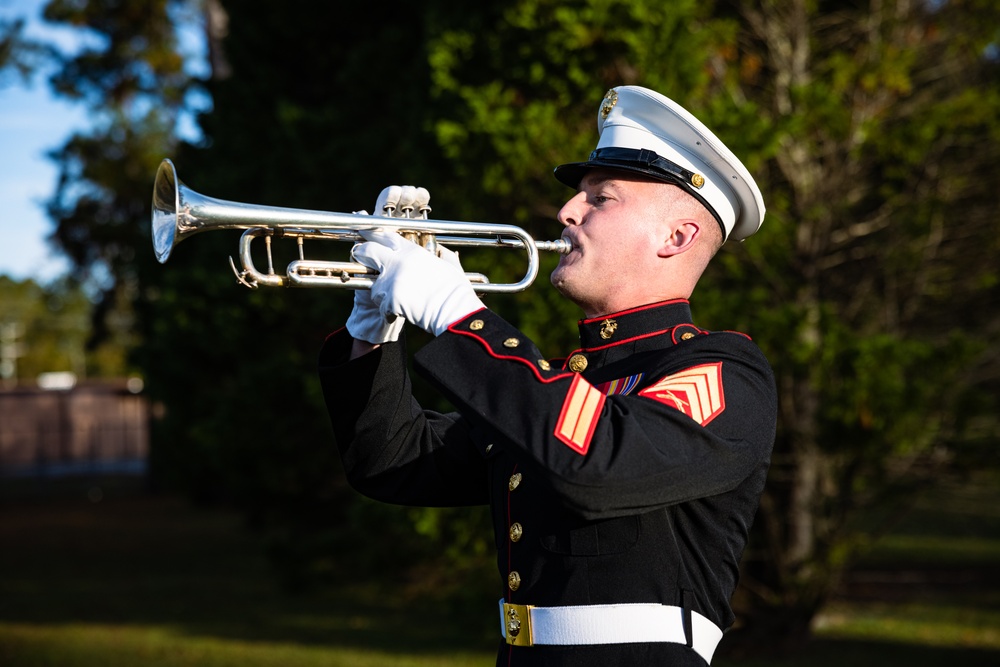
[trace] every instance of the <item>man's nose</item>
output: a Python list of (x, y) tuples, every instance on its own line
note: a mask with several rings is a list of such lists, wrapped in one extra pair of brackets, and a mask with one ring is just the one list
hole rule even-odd
[(557, 220), (565, 226), (573, 226), (581, 224), (582, 216), (582, 211), (581, 206), (584, 202), (586, 196), (584, 192), (580, 192), (567, 201), (557, 214)]

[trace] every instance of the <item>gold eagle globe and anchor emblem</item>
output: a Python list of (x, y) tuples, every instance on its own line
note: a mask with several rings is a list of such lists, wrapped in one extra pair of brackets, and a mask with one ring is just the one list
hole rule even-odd
[(602, 102), (600, 110), (600, 114), (603, 120), (606, 120), (618, 101), (618, 95), (615, 89), (611, 89), (606, 94)]
[(609, 318), (603, 322), (600, 331), (600, 335), (602, 339), (607, 340), (611, 338), (617, 329), (618, 325), (614, 319)]

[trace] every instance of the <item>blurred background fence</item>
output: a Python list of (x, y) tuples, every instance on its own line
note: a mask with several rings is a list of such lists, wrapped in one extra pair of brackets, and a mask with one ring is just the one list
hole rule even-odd
[(135, 380), (88, 382), (61, 389), (23, 387), (0, 389), (0, 477), (55, 477), (68, 475), (109, 474), (145, 475), (148, 468), (149, 444), (149, 407), (146, 398), (138, 393)]

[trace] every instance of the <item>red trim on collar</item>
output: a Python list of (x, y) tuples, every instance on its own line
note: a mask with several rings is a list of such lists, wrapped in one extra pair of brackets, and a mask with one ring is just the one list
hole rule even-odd
[(579, 320), (577, 324), (582, 325), (605, 320), (609, 318), (618, 317), (629, 314), (680, 303), (690, 304), (689, 299), (671, 299), (663, 301), (644, 305), (592, 318)]
[(600, 346), (588, 348), (582, 348), (582, 350), (590, 352), (602, 350), (638, 340), (664, 335), (672, 331), (675, 327), (671, 327), (666, 329), (647, 333), (616, 341)]

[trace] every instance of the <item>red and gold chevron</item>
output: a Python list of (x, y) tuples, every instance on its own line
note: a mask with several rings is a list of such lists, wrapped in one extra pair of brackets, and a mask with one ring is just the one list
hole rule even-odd
[(704, 427), (725, 410), (725, 401), (722, 379), (722, 362), (696, 366), (665, 377), (654, 384), (640, 391), (637, 395), (650, 398), (677, 409), (686, 414)]

